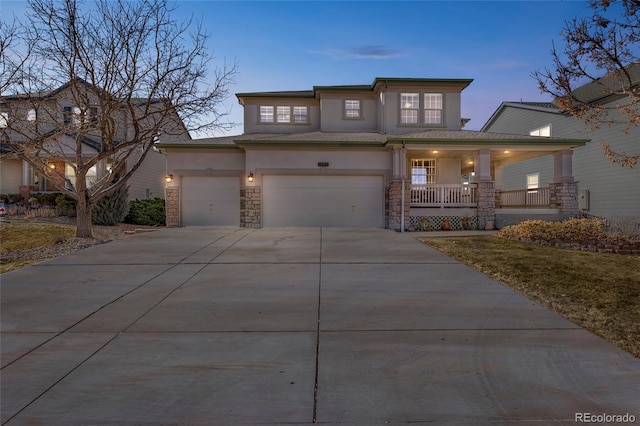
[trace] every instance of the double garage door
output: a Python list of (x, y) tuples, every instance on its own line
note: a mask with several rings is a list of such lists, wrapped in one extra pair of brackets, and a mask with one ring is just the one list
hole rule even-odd
[[(382, 176), (323, 176), (301, 175), (262, 175), (262, 221), (264, 227), (384, 227), (384, 182)], [(182, 180), (182, 225), (189, 226), (202, 225), (225, 226), (240, 226), (240, 182), (238, 177), (206, 177), (184, 176)]]
[(303, 175), (299, 176), (281, 175), (264, 175), (263, 180), (263, 227), (291, 227), (295, 226), (306, 227), (384, 227), (384, 185), (382, 176), (319, 176)]

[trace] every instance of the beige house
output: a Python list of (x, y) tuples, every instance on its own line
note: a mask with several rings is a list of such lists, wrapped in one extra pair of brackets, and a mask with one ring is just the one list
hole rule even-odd
[[(79, 139), (82, 149), (82, 157), (87, 158), (95, 157), (100, 153), (102, 140), (97, 124), (102, 103), (97, 92), (87, 84), (79, 80), (47, 93), (27, 94), (4, 96), (0, 99), (0, 194), (22, 194), (26, 197), (35, 192), (58, 192), (58, 185), (74, 185), (75, 179), (73, 168), (77, 149), (78, 134), (83, 134)], [(156, 149), (152, 149), (128, 182), (130, 200), (158, 197), (163, 198), (166, 170), (166, 158)], [(43, 174), (38, 172), (28, 163), (22, 160), (8, 148), (9, 142), (20, 142), (28, 133), (45, 138), (50, 135), (50, 141), (44, 143), (40, 155), (41, 159), (50, 167), (50, 172)], [(190, 136), (177, 116), (171, 122), (171, 131), (149, 138), (165, 142), (190, 140)], [(86, 176), (89, 184), (108, 173), (114, 172), (108, 158), (97, 163)], [(126, 141), (131, 132), (127, 118), (119, 119), (116, 113), (112, 117), (119, 141)], [(134, 149), (123, 167), (128, 169), (140, 158), (141, 150)], [(72, 94), (71, 84), (84, 85), (84, 100), (78, 101), (77, 88)], [(77, 132), (76, 128), (82, 126), (93, 126), (90, 131)]]
[(506, 165), (545, 155), (556, 157), (553, 183), (544, 194), (549, 214), (568, 215), (577, 212), (576, 185), (572, 175), (572, 149), (585, 144), (585, 140), (480, 132), (462, 130), (466, 119), (461, 117), (461, 92), (473, 81), (468, 79), (376, 78), (371, 85), (318, 86), (306, 91), (240, 93), (236, 95), (244, 110), (244, 134), (236, 136), (157, 144), (166, 155), (168, 180), (166, 188), (168, 226), (209, 225), (254, 227), (307, 226), (388, 228), (398, 230), (438, 228), (446, 221), (455, 229), (465, 227), (493, 229), (501, 206), (494, 189), (495, 170)]

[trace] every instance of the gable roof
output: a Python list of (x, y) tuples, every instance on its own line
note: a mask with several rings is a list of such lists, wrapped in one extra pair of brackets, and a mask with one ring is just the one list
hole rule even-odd
[(506, 108), (514, 108), (562, 115), (567, 115), (566, 113), (562, 112), (556, 104), (552, 102), (525, 102), (521, 101), (519, 102), (502, 102), (501, 104), (482, 127), (480, 131), (485, 132), (497, 119)]

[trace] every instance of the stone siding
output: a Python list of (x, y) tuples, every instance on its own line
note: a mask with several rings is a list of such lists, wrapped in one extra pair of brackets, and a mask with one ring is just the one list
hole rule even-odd
[[(401, 230), (402, 214), (402, 181), (400, 180), (390, 182), (389, 189), (389, 213), (388, 226), (389, 228), (397, 231)], [(410, 217), (410, 183), (405, 182), (404, 207), (404, 229), (407, 230), (408, 228)]]
[(579, 213), (578, 202), (578, 184), (574, 181), (569, 182), (555, 183), (550, 183), (550, 207), (559, 209), (561, 214), (574, 215)]
[(490, 181), (482, 181), (477, 183), (477, 225), (479, 230), (490, 230), (495, 229), (495, 224), (496, 216), (495, 212), (496, 198), (494, 182)]
[(261, 187), (247, 187), (241, 190), (240, 205), (240, 226), (250, 228), (261, 228), (262, 224), (261, 219), (262, 217)]
[(167, 227), (176, 227), (180, 226), (180, 196), (178, 187), (166, 187), (165, 190), (166, 224)]

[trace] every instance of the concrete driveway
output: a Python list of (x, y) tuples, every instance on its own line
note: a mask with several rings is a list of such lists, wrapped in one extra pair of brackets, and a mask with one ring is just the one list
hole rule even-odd
[(640, 422), (640, 360), (467, 267), (414, 240), (411, 235), (384, 230), (334, 229), (260, 229), (197, 227), (161, 230), (94, 247), (1, 276), (2, 330), (1, 413), (3, 425), (170, 424), (367, 424), (421, 423), (448, 424), (575, 424), (576, 415), (632, 415)]

